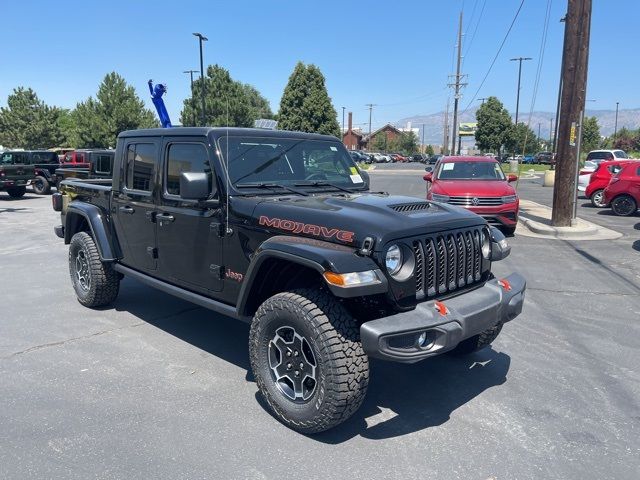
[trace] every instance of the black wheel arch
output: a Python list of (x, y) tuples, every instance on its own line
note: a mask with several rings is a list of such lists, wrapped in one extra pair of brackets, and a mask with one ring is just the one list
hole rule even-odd
[(270, 296), (294, 288), (307, 288), (314, 285), (326, 287), (334, 296), (345, 298), (382, 293), (387, 291), (388, 285), (384, 276), (379, 275), (382, 279), (380, 284), (363, 287), (343, 288), (328, 284), (324, 279), (323, 274), (328, 271), (339, 273), (373, 270), (379, 270), (379, 267), (372, 258), (355, 254), (354, 248), (302, 237), (282, 236), (275, 236), (264, 242), (255, 253), (246, 274), (238, 299), (237, 310), (240, 315), (252, 316), (263, 301)]
[(108, 215), (103, 209), (95, 205), (82, 202), (74, 202), (72, 201), (67, 208), (65, 216), (64, 231), (64, 238), (65, 244), (69, 244), (74, 234), (83, 231), (88, 231), (92, 236), (96, 244), (100, 257), (101, 261), (106, 262), (114, 261), (122, 257), (121, 250), (113, 229), (108, 221)]

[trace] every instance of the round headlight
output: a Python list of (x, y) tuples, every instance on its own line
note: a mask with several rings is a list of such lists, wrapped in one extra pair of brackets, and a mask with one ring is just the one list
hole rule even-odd
[(491, 247), (490, 242), (491, 242), (489, 234), (487, 231), (483, 230), (481, 240), (482, 238), (482, 254), (484, 258), (488, 260), (490, 258), (491, 254)]
[(386, 267), (388, 271), (391, 275), (397, 274), (400, 270), (402, 266), (402, 252), (401, 248), (397, 245), (392, 245), (387, 251), (385, 261)]

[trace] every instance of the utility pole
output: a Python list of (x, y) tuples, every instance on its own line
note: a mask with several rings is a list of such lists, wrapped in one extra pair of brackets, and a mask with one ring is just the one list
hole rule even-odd
[(193, 73), (197, 72), (197, 70), (188, 70), (182, 72), (186, 74), (190, 74), (190, 79), (191, 97), (192, 119), (192, 123), (194, 127), (196, 123), (195, 116), (196, 116), (195, 111), (195, 106), (193, 100)]
[(367, 146), (367, 150), (371, 151), (371, 144), (370, 146), (371, 140), (371, 135), (372, 131), (371, 131), (372, 111), (373, 107), (377, 105), (375, 104), (370, 103), (365, 105), (369, 108), (369, 129)]
[(515, 122), (516, 127), (518, 123), (519, 107), (519, 101), (520, 93), (521, 77), (522, 61), (527, 61), (533, 59), (530, 57), (518, 57), (510, 59), (510, 61), (518, 61), (519, 63), (518, 73), (517, 94), (516, 107)]
[(571, 226), (573, 213), (573, 200), (577, 184), (577, 159), (578, 151), (576, 139), (576, 124), (582, 124), (581, 116), (585, 106), (592, 3), (592, 0), (568, 0), (568, 5), (565, 28), (563, 61), (562, 68), (562, 89), (561, 110), (558, 122), (557, 154), (553, 201), (552, 224), (557, 227)]
[[(563, 78), (562, 65), (564, 65), (565, 57), (565, 50), (563, 46), (563, 50), (561, 62), (561, 73), (559, 82), (557, 102), (557, 106), (555, 118), (555, 126), (553, 138), (552, 151), (554, 154), (557, 153), (557, 147), (558, 131), (561, 105), (563, 84)], [(565, 23), (565, 35), (566, 33), (566, 21), (567, 15), (560, 19), (560, 23)], [(554, 169), (554, 165), (552, 163), (551, 169)]]
[(550, 120), (550, 124), (549, 139), (549, 145), (552, 150), (553, 143), (552, 139), (553, 129), (553, 125), (554, 121), (553, 116)]
[(203, 42), (209, 39), (200, 33), (193, 33), (194, 36), (198, 37), (199, 41), (200, 66), (201, 80), (201, 94), (202, 110), (201, 114), (202, 122), (202, 126), (205, 126), (206, 122), (205, 105), (205, 81), (203, 65)]
[(345, 131), (344, 127), (345, 117), (345, 111), (346, 107), (342, 106), (342, 135), (344, 136)]
[(483, 105), (488, 98), (484, 97), (485, 98), (480, 98), (477, 100), (482, 102)]
[(538, 123), (538, 139), (540, 139), (541, 135), (540, 133), (541, 129), (541, 123)]
[(615, 118), (614, 135), (612, 136), (616, 137), (617, 132), (618, 116), (618, 112), (619, 102), (616, 102), (616, 109)]
[(425, 145), (424, 141), (425, 131), (425, 123), (421, 124), (422, 134), (422, 153), (425, 153)]
[(449, 85), (455, 87), (453, 119), (453, 131), (451, 143), (451, 153), (455, 155), (456, 147), (456, 136), (459, 132), (457, 131), (458, 127), (458, 106), (460, 95), (460, 88), (466, 85), (466, 83), (460, 83), (463, 76), (460, 72), (461, 68), (462, 48), (462, 27), (463, 13), (461, 10), (459, 17), (458, 41), (457, 48), (457, 64), (455, 78), (455, 82)]

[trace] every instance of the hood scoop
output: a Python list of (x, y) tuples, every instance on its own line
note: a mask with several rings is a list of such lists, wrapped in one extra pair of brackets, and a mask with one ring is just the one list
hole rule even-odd
[(414, 203), (411, 203), (394, 205), (390, 205), (389, 208), (390, 208), (397, 212), (406, 214), (408, 215), (417, 212), (425, 210), (431, 208), (431, 204), (428, 202), (418, 202)]

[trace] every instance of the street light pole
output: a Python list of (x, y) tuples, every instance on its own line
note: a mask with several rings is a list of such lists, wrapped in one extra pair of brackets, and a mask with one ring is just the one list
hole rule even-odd
[(617, 133), (618, 116), (618, 112), (619, 102), (616, 102), (616, 108), (615, 119), (614, 134), (613, 136), (615, 137)]
[(521, 82), (521, 75), (522, 61), (527, 61), (533, 59), (530, 57), (519, 57), (510, 59), (510, 61), (519, 61), (518, 75), (517, 98), (516, 105), (515, 122), (516, 127), (518, 123), (519, 107), (520, 88)]
[(203, 41), (208, 41), (208, 38), (203, 36), (201, 33), (193, 33), (194, 36), (198, 37), (199, 41), (200, 66), (201, 80), (201, 93), (202, 109), (201, 116), (202, 122), (202, 126), (205, 126), (206, 121), (205, 108), (205, 81), (203, 65)]
[(345, 111), (346, 107), (342, 106), (342, 135), (344, 135), (345, 131), (344, 127), (345, 117)]
[(194, 127), (196, 122), (195, 119), (195, 106), (193, 103), (193, 73), (198, 71), (196, 70), (188, 70), (182, 72), (186, 74), (190, 74), (190, 79), (191, 97), (192, 117), (192, 121)]

